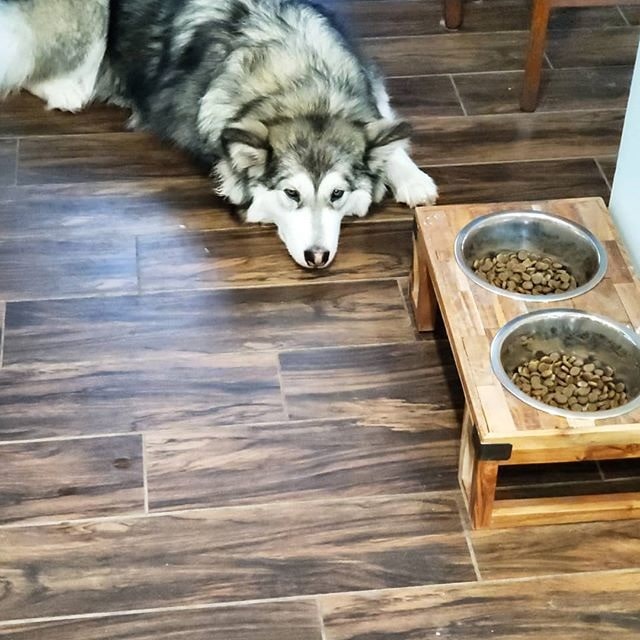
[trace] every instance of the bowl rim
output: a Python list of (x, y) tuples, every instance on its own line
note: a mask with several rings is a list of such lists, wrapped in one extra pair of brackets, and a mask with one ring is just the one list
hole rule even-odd
[(619, 331), (629, 339), (640, 353), (640, 336), (631, 328), (608, 317), (582, 310), (567, 308), (554, 308), (533, 311), (516, 317), (509, 321), (498, 330), (491, 343), (490, 352), (491, 367), (494, 374), (505, 389), (519, 400), (532, 407), (549, 414), (567, 418), (576, 418), (601, 420), (618, 417), (632, 412), (640, 407), (640, 392), (636, 397), (620, 407), (603, 411), (591, 412), (576, 412), (552, 406), (535, 399), (522, 391), (513, 383), (502, 365), (500, 354), (505, 339), (517, 328), (529, 322), (532, 318), (548, 316), (553, 314), (579, 316), (607, 325)]
[[(571, 299), (584, 294), (596, 287), (604, 277), (608, 268), (608, 256), (605, 248), (601, 241), (587, 228), (567, 218), (544, 211), (532, 211), (513, 209), (514, 210), (497, 211), (491, 212), (475, 218), (465, 225), (457, 234), (454, 245), (454, 257), (459, 267), (468, 278), (481, 287), (496, 294), (515, 299), (533, 302), (556, 302)], [(513, 292), (499, 288), (475, 274), (465, 261), (463, 253), (463, 244), (472, 230), (485, 224), (490, 220), (509, 216), (525, 216), (548, 220), (556, 224), (561, 224), (571, 227), (590, 242), (595, 248), (599, 263), (597, 271), (589, 281), (577, 288), (561, 293), (532, 295)]]

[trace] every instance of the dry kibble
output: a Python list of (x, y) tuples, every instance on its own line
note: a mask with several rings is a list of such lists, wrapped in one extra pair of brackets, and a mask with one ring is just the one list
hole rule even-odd
[(492, 254), (473, 260), (472, 269), (481, 277), (498, 288), (523, 294), (534, 295), (554, 293), (561, 293), (578, 287), (577, 281), (568, 268), (560, 262), (549, 257), (540, 255), (526, 250), (512, 251), (503, 250), (496, 254)]
[(544, 355), (538, 352), (536, 357), (519, 365), (510, 376), (513, 382), (525, 393), (551, 406), (567, 408), (575, 412), (590, 412), (603, 411), (624, 405), (628, 400), (625, 383), (617, 378), (614, 369), (590, 357), (585, 360), (562, 352), (552, 352)]

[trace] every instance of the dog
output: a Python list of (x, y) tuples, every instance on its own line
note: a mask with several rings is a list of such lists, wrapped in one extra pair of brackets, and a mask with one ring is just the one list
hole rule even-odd
[[(23, 87), (44, 98), (50, 107), (75, 110), (95, 98), (131, 109), (130, 127), (149, 131), (186, 150), (210, 167), (218, 193), (229, 201), (247, 223), (274, 224), (291, 257), (304, 268), (321, 269), (332, 263), (337, 251), (342, 219), (346, 216), (366, 216), (372, 203), (381, 201), (389, 187), (398, 202), (413, 206), (435, 203), (438, 191), (432, 179), (418, 168), (408, 155), (409, 124), (395, 117), (381, 75), (360, 53), (330, 13), (310, 0), (110, 0), (106, 50), (97, 70), (95, 59), (104, 40), (106, 4), (101, 0), (0, 0), (0, 33), (10, 54), (0, 60), (0, 89)], [(94, 79), (90, 96), (85, 88)]]

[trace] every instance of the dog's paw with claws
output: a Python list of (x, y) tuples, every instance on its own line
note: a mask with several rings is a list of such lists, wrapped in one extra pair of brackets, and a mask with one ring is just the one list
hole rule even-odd
[(438, 189), (432, 178), (427, 174), (419, 170), (417, 170), (407, 175), (406, 179), (395, 185), (394, 192), (395, 198), (397, 202), (405, 204), (412, 208), (421, 205), (430, 205), (435, 203), (438, 197)]

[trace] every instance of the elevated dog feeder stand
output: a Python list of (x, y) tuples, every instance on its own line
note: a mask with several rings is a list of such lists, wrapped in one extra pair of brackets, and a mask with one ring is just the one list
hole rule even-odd
[[(606, 206), (599, 197), (538, 202), (426, 207), (417, 209), (411, 293), (418, 330), (432, 331), (438, 310), (442, 314), (466, 398), (459, 465), (459, 478), (474, 529), (479, 528), (635, 518), (640, 516), (640, 492), (597, 495), (496, 500), (498, 468), (503, 465), (640, 458), (640, 410), (610, 419), (563, 418), (532, 408), (507, 392), (492, 372), (490, 361), (490, 344), (498, 329), (511, 319), (534, 310), (549, 308), (574, 308), (604, 315), (640, 331), (640, 283), (634, 275)], [(459, 231), (475, 217), (504, 210), (544, 211), (567, 218), (585, 226), (600, 239), (608, 253), (609, 266), (604, 279), (589, 293), (561, 302), (529, 302), (498, 295), (472, 282), (457, 265), (454, 256), (454, 242)]]

